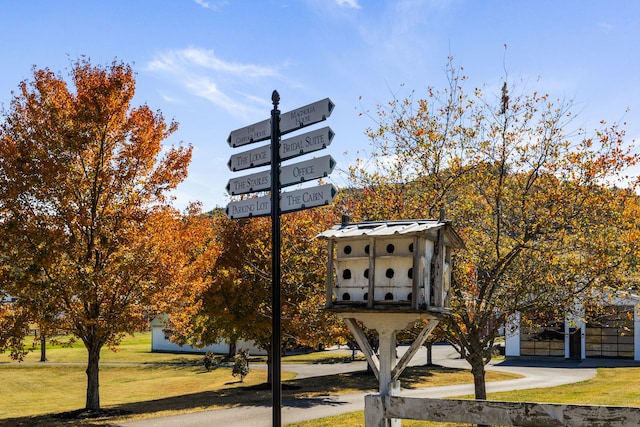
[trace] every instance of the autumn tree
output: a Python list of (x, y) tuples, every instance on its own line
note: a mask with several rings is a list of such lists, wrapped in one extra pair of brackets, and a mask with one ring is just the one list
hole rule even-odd
[(166, 122), (159, 110), (154, 112), (146, 105), (131, 107), (136, 84), (131, 66), (115, 61), (107, 66), (93, 66), (86, 57), (73, 62), (67, 82), (63, 76), (46, 69), (34, 69), (32, 81), (23, 81), (12, 99), (0, 128), (0, 203), (2, 243), (2, 263), (0, 289), (18, 298), (3, 317), (12, 327), (4, 329), (0, 344), (19, 358), (23, 349), (20, 344), (26, 323), (46, 318), (60, 330), (74, 335), (83, 342), (88, 352), (86, 410), (100, 410), (99, 383), (99, 360), (102, 347), (116, 347), (124, 335), (148, 327), (148, 316), (156, 310), (189, 309), (189, 300), (198, 296), (198, 259), (210, 249), (199, 232), (191, 232), (191, 227), (201, 230), (196, 206), (185, 216), (171, 208), (167, 193), (185, 178), (192, 151), (191, 147), (165, 147), (162, 142), (178, 128), (176, 122)]
[(626, 214), (635, 198), (635, 181), (623, 174), (638, 161), (621, 125), (604, 123), (592, 135), (581, 129), (572, 129), (571, 103), (535, 92), (520, 94), (505, 81), (500, 91), (491, 95), (486, 88), (465, 89), (466, 79), (450, 61), (447, 68), (448, 86), (441, 90), (428, 88), (423, 98), (394, 99), (369, 115), (376, 124), (366, 132), (372, 141), (371, 156), (354, 165), (350, 170), (351, 188), (343, 206), (356, 220), (379, 220), (413, 218), (438, 218), (443, 211), (465, 242), (466, 250), (456, 253), (450, 315), (441, 323), (447, 338), (471, 365), (477, 398), (485, 399), (484, 367), (500, 328), (510, 314), (549, 311), (561, 315), (575, 306), (576, 296), (589, 299), (604, 286), (618, 287), (624, 284), (624, 274), (635, 248), (629, 237), (635, 217)]
[[(272, 293), (271, 258), (271, 226), (269, 218), (259, 218), (235, 220), (219, 217), (216, 226), (216, 234), (219, 246), (224, 249), (211, 269), (210, 284), (202, 299), (202, 310), (193, 319), (194, 331), (190, 336), (175, 336), (178, 342), (210, 344), (222, 339), (231, 342), (242, 340), (252, 342), (268, 353), (271, 362)], [(286, 342), (312, 346), (332, 343), (346, 332), (338, 318), (322, 310), (325, 303), (327, 254), (324, 242), (314, 238), (317, 234), (334, 225), (335, 219), (329, 208), (318, 208), (284, 215), (281, 220), (281, 274), (282, 338)]]

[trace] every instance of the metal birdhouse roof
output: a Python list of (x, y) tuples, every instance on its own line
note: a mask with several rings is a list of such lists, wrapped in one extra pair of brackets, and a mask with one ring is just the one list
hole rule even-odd
[(444, 228), (445, 234), (445, 239), (448, 245), (454, 248), (464, 248), (464, 244), (461, 238), (452, 228), (450, 222), (446, 221), (430, 220), (423, 219), (421, 220), (407, 220), (349, 223), (344, 225), (340, 224), (319, 234), (318, 237), (328, 239), (333, 239), (337, 240), (345, 238), (372, 237), (413, 236), (417, 235), (426, 237), (435, 240), (437, 231)]

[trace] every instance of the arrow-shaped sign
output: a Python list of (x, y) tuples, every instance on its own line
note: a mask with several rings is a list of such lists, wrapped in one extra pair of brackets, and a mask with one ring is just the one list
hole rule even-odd
[(269, 190), (271, 186), (271, 171), (269, 170), (264, 171), (241, 177), (230, 179), (226, 187), (227, 192), (231, 195), (238, 195)]
[(332, 184), (325, 184), (319, 186), (301, 189), (289, 192), (285, 192), (281, 193), (280, 206), (281, 213), (291, 212), (331, 204), (338, 192), (338, 189)]
[[(326, 127), (285, 139), (280, 142), (280, 158), (284, 161), (305, 154), (323, 149), (330, 145), (335, 134), (330, 127)], [(261, 147), (232, 155), (228, 163), (229, 170), (238, 171), (255, 167), (269, 165), (271, 162), (271, 154), (270, 145), (266, 145)]]
[(316, 179), (328, 176), (333, 170), (337, 162), (329, 155), (320, 157), (308, 160), (281, 167), (280, 176), (280, 185), (284, 187), (297, 184)]
[[(331, 204), (339, 190), (332, 184), (325, 184), (323, 185), (287, 192), (280, 193), (280, 209), (281, 213), (292, 212), (315, 207)], [(271, 215), (271, 195), (242, 200), (229, 203), (225, 211), (228, 218), (233, 219), (266, 216)]]
[(230, 202), (225, 209), (226, 214), (229, 219), (248, 218), (254, 217), (267, 216), (271, 214), (271, 195), (266, 196), (251, 198), (238, 201)]
[[(285, 113), (280, 115), (280, 131), (281, 135), (309, 126), (324, 120), (330, 116), (335, 106), (329, 97), (304, 106)], [(266, 140), (271, 137), (271, 120), (267, 119), (260, 122), (232, 131), (227, 139), (228, 144), (232, 147), (238, 147), (252, 143)]]
[(270, 145), (266, 145), (258, 148), (232, 155), (227, 164), (231, 171), (238, 171), (261, 166), (269, 165), (271, 162), (271, 154)]
[(330, 116), (335, 105), (328, 97), (324, 99), (288, 112), (281, 115), (280, 122), (280, 132), (282, 136), (287, 133), (319, 122), (325, 120)]
[[(328, 176), (335, 169), (336, 161), (329, 155), (316, 158), (281, 167), (280, 172), (280, 186), (283, 187), (293, 185)], [(227, 191), (230, 195), (238, 195), (261, 191), (265, 191), (271, 189), (271, 171), (267, 170), (242, 177), (230, 179), (226, 187)]]
[(260, 122), (232, 131), (227, 139), (228, 144), (232, 147), (238, 147), (252, 143), (266, 140), (271, 137), (271, 119), (267, 119)]

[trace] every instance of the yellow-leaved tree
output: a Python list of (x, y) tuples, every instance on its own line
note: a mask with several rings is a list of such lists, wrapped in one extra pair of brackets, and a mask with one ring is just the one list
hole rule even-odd
[(450, 316), (442, 324), (448, 339), (471, 365), (477, 399), (486, 399), (484, 373), (494, 341), (509, 315), (519, 312), (524, 314), (547, 313), (561, 317), (576, 306), (576, 297), (587, 304), (605, 285), (617, 288), (624, 285), (630, 269), (635, 269), (636, 249), (631, 237), (637, 233), (637, 216), (629, 213), (636, 208), (636, 179), (624, 175), (638, 161), (621, 125), (605, 125), (592, 133), (572, 128), (571, 104), (536, 92), (519, 94), (505, 82), (496, 95), (486, 95), (482, 87), (466, 92), (464, 75), (450, 61), (447, 68), (448, 86), (441, 90), (428, 87), (425, 96), (394, 99), (369, 115), (376, 124), (367, 131), (372, 143), (372, 154), (350, 168), (351, 188), (344, 202), (346, 211), (356, 220), (377, 220), (419, 218), (438, 218), (443, 211), (464, 240), (466, 248), (455, 255)]

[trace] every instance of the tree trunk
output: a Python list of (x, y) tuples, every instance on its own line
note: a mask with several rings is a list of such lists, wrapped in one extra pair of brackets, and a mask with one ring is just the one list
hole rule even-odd
[(268, 375), (267, 382), (268, 384), (272, 384), (273, 380), (273, 357), (270, 345), (267, 350), (267, 359)]
[(46, 354), (46, 336), (43, 334), (41, 334), (40, 341), (40, 362), (45, 362), (47, 361)]
[(231, 338), (230, 340), (229, 338), (229, 343), (228, 358), (234, 358), (232, 357), (236, 354), (237, 346), (237, 341), (235, 338)]
[(85, 409), (90, 410), (100, 410), (99, 379), (99, 364), (101, 345), (97, 345), (87, 345), (88, 355), (88, 363), (86, 371), (87, 377), (87, 383), (86, 402)]
[(478, 356), (479, 357), (470, 357), (466, 360), (471, 364), (471, 370), (474, 380), (475, 399), (479, 400), (486, 400), (485, 366), (484, 361), (482, 357)]

